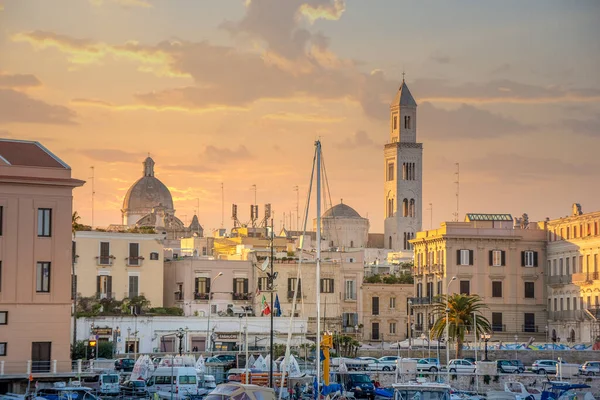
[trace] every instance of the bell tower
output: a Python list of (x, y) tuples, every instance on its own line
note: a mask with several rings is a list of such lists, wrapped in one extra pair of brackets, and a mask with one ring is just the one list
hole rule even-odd
[(417, 115), (417, 104), (409, 90), (403, 77), (402, 82), (390, 106), (390, 141), (384, 146), (384, 217), (385, 247), (397, 251), (403, 251), (412, 252), (412, 247), (408, 241), (415, 238), (416, 232), (421, 230), (422, 220), (422, 143), (418, 143), (416, 139)]

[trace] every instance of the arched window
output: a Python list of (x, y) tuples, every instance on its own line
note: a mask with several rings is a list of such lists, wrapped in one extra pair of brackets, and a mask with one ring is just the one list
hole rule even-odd
[(389, 236), (389, 243), (388, 248), (391, 249), (392, 249), (392, 238), (393, 237)]
[(405, 198), (403, 201), (403, 217), (407, 217), (409, 213), (409, 204), (407, 199)]
[(575, 341), (575, 332), (572, 328), (570, 334), (570, 342), (574, 343)]
[(412, 199), (410, 200), (409, 211), (409, 216), (411, 217), (415, 217), (415, 203), (414, 199)]
[(402, 178), (403, 180), (407, 180), (407, 172), (406, 163), (403, 163), (402, 166)]
[(354, 243), (352, 240), (350, 243), (350, 248), (354, 248)]
[(397, 128), (397, 116), (394, 116), (393, 119), (393, 129), (396, 130)]

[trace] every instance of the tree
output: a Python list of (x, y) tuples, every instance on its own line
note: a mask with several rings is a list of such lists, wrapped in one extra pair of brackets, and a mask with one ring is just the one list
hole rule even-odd
[(449, 331), (449, 335), (456, 343), (457, 358), (462, 358), (462, 349), (466, 333), (473, 327), (473, 315), (477, 314), (477, 334), (491, 331), (491, 327), (489, 321), (481, 313), (482, 310), (488, 308), (478, 295), (471, 295), (455, 294), (450, 296), (444, 295), (437, 298), (433, 306), (433, 312), (439, 316), (431, 330), (430, 335), (431, 339), (437, 339), (444, 335), (446, 328), (446, 309), (448, 306)]

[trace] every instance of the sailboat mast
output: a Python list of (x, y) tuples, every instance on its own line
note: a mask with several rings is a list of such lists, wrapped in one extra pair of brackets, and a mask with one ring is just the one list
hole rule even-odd
[(317, 326), (316, 336), (317, 354), (317, 394), (316, 398), (319, 399), (319, 386), (321, 379), (320, 358), (321, 324), (321, 314), (320, 299), (321, 295), (320, 280), (321, 244), (321, 145), (320, 141), (315, 141), (316, 151), (316, 210), (317, 214), (316, 233), (317, 250), (316, 257), (316, 282)]

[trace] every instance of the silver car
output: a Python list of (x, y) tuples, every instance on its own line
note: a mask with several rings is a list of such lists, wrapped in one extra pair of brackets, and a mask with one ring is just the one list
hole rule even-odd
[(600, 375), (600, 361), (587, 361), (579, 367), (579, 373), (580, 375), (584, 375), (591, 376)]

